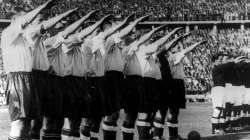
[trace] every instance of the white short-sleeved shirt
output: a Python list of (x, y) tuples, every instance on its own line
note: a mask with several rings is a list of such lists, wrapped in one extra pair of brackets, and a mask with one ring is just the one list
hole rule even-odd
[(177, 52), (179, 53), (171, 54), (168, 58), (169, 63), (172, 76), (175, 79), (184, 79), (185, 76), (183, 63), (182, 60), (177, 64), (175, 64), (176, 61), (178, 57), (183, 57), (186, 55), (182, 52)]
[(92, 52), (96, 52), (98, 49), (100, 51), (102, 56), (106, 55), (105, 54), (105, 42), (104, 33), (102, 32), (92, 38), (92, 47), (91, 45), (92, 49)]
[(31, 72), (32, 68), (32, 51), (31, 46), (25, 37), (23, 33), (23, 31), (21, 27), (21, 24), (13, 24), (8, 27), (2, 32), (1, 41), (1, 45), (3, 57), (3, 63), (4, 69), (6, 73), (13, 72)]
[(160, 63), (155, 63), (156, 65), (155, 70), (156, 68), (156, 78), (157, 80), (161, 80), (162, 78), (162, 76), (160, 68)]
[[(63, 77), (64, 75), (65, 77), (67, 73), (66, 64), (67, 66), (66, 59), (67, 57), (63, 50), (63, 43), (59, 42), (57, 38), (57, 37), (61, 37), (58, 35), (56, 36), (55, 36), (49, 39), (49, 42), (46, 42), (46, 45), (52, 46), (52, 50), (51, 48), (48, 52), (48, 58), (50, 66), (50, 68), (53, 72), (53, 74)], [(58, 47), (54, 47), (53, 45), (58, 45)]]
[(37, 38), (34, 45), (33, 58), (33, 63), (32, 68), (36, 70), (38, 70), (47, 71), (49, 68), (50, 67), (48, 57), (46, 48), (43, 43), (43, 37), (41, 36)]
[(32, 65), (32, 69), (46, 71), (49, 69), (49, 64), (48, 60), (47, 51), (43, 43), (43, 37), (40, 32), (42, 27), (42, 24), (32, 24), (28, 26), (26, 30), (25, 28), (24, 35), (25, 37), (31, 46), (32, 50), (33, 50), (32, 55), (33, 62)]
[(80, 48), (83, 55), (83, 60), (85, 64), (86, 72), (87, 73), (95, 74), (94, 73), (94, 71), (91, 66), (91, 60), (93, 56), (92, 50), (91, 48), (92, 42), (89, 38), (89, 40), (86, 40), (82, 43), (81, 48)]
[(34, 48), (36, 46), (34, 46), (36, 42), (38, 37), (40, 37), (41, 33), (40, 32), (42, 28), (42, 24), (32, 24), (28, 26), (27, 29), (24, 30), (23, 33), (25, 37), (31, 46)]
[(56, 35), (49, 38), (48, 38), (43, 42), (47, 49), (48, 48), (56, 48), (61, 45), (63, 44), (64, 40), (62, 33), (63, 32), (59, 33)]
[(149, 46), (142, 45), (142, 47), (141, 45), (138, 51), (136, 51), (136, 54), (140, 63), (140, 66), (142, 71), (142, 75), (143, 77), (147, 77), (157, 79), (159, 78), (159, 67), (156, 63), (155, 60), (152, 55), (147, 55), (145, 51), (145, 48)]
[(106, 42), (106, 50), (105, 67), (105, 71), (116, 71), (123, 72), (125, 63), (124, 58), (123, 54), (122, 56), (122, 50), (121, 41), (114, 33), (114, 35), (108, 38)]
[(142, 72), (141, 67), (138, 56), (137, 56), (135, 51), (132, 52), (132, 54), (127, 54), (130, 53), (130, 48), (134, 46), (129, 46), (126, 48), (123, 49), (125, 50), (123, 55), (125, 56), (125, 61), (124, 74), (127, 75), (135, 75), (142, 76)]
[(82, 53), (81, 46), (77, 46), (80, 44), (76, 44), (78, 45), (73, 47), (75, 48), (72, 48), (68, 53), (67, 51), (66, 64), (67, 62), (66, 67), (66, 71), (67, 71), (66, 75), (71, 75), (80, 77), (84, 77), (86, 73), (86, 64), (84, 58), (84, 54)]
[(94, 73), (93, 77), (100, 77), (104, 76), (105, 70), (105, 47), (104, 49), (105, 42), (104, 37), (102, 32), (100, 33), (96, 36), (93, 37), (91, 41), (92, 41), (91, 50), (93, 54), (90, 61), (90, 69), (92, 69)]

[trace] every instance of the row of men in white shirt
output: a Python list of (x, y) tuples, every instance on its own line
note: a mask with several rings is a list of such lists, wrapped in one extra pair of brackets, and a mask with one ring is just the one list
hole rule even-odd
[[(37, 130), (31, 130), (37, 126), (33, 126), (30, 130), (31, 120), (35, 120), (33, 124), (42, 125), (38, 121), (41, 117), (47, 121), (44, 126), (42, 139), (61, 139), (61, 131), (64, 117), (67, 117), (70, 125), (65, 129), (64, 138), (69, 139), (80, 136), (76, 132), (75, 128), (79, 128), (79, 119), (83, 117), (87, 118), (85, 123), (90, 122), (95, 122), (100, 123), (100, 121), (95, 121), (92, 111), (94, 111), (93, 106), (89, 108), (90, 112), (87, 116), (82, 114), (74, 114), (76, 109), (80, 109), (74, 105), (81, 105), (84, 103), (74, 103), (77, 96), (67, 99), (64, 95), (56, 94), (49, 103), (54, 102), (59, 113), (51, 112), (46, 112), (51, 107), (40, 109), (45, 106), (42, 100), (43, 96), (50, 96), (51, 93), (40, 93), (44, 89), (49, 88), (49, 92), (55, 89), (61, 88), (64, 90), (71, 87), (68, 81), (64, 84), (65, 77), (69, 76), (85, 78), (103, 78), (107, 72), (111, 72), (112, 82), (105, 81), (104, 85), (110, 87), (109, 91), (115, 93), (108, 97), (106, 88), (96, 87), (95, 88), (102, 90), (107, 97), (100, 101), (111, 105), (104, 108), (104, 113), (100, 106), (96, 108), (104, 117), (103, 123), (104, 139), (116, 139), (116, 132), (114, 128), (117, 127), (116, 122), (119, 116), (117, 111), (122, 108), (119, 92), (123, 92), (117, 87), (112, 87), (117, 78), (112, 72), (117, 72), (125, 77), (134, 76), (139, 76), (142, 83), (152, 83), (156, 85), (158, 81), (162, 79), (160, 65), (157, 61), (157, 55), (164, 51), (167, 51), (183, 38), (191, 34), (189, 33), (170, 39), (183, 28), (176, 28), (161, 38), (153, 42), (150, 39), (154, 33), (164, 29), (166, 25), (160, 26), (153, 29), (149, 32), (136, 36), (129, 45), (125, 45), (124, 39), (129, 36), (133, 36), (133, 31), (136, 25), (140, 22), (147, 19), (148, 15), (134, 20), (134, 14), (130, 15), (122, 21), (116, 22), (110, 20), (112, 16), (108, 15), (91, 25), (81, 30), (77, 30), (80, 26), (98, 12), (94, 10), (56, 34), (49, 38), (43, 38), (43, 34), (47, 32), (63, 19), (77, 11), (77, 8), (66, 12), (47, 20), (42, 20), (40, 16), (40, 12), (53, 6), (56, 1), (50, 0), (49, 1), (28, 13), (19, 12), (13, 19), (10, 26), (5, 29), (2, 33), (1, 42), (3, 57), (4, 70), (8, 73), (8, 83), (7, 92), (10, 116), (11, 118), (11, 130), (9, 139), (28, 139), (28, 137), (33, 137), (33, 139), (39, 139), (39, 133), (41, 128)], [(148, 139), (149, 135), (150, 114), (156, 111), (144, 109), (148, 107), (148, 97), (138, 102), (136, 115), (138, 115), (137, 123), (139, 135), (139, 139)], [(183, 68), (181, 61), (185, 55), (196, 47), (205, 41), (201, 41), (181, 51), (171, 55), (167, 58), (170, 64), (171, 73), (174, 79), (183, 79), (184, 75)], [(124, 139), (133, 139), (133, 127), (127, 127), (123, 124)], [(59, 110), (63, 110), (63, 105), (58, 104), (57, 100), (65, 100), (59, 103), (66, 103), (70, 102), (73, 108), (66, 110), (70, 112), (66, 115)], [(48, 76), (47, 80), (42, 81), (42, 77), (32, 77), (33, 71), (48, 72)], [(131, 120), (128, 116), (134, 116), (135, 113), (131, 113), (128, 108), (124, 123), (131, 122), (134, 124), (136, 118)], [(91, 135), (84, 135), (81, 137), (96, 139), (98, 132), (90, 130)], [(175, 128), (169, 138), (178, 139), (178, 134)], [(140, 98), (146, 95), (148, 91), (142, 92), (136, 89)], [(49, 83), (44, 87), (35, 83), (45, 81)], [(54, 92), (62, 92), (70, 97), (72, 90), (68, 92), (57, 90)], [(150, 88), (143, 84), (139, 86), (148, 90)], [(49, 77), (52, 75), (56, 76), (57, 81)], [(90, 94), (84, 93), (83, 97)], [(159, 139), (162, 136), (154, 136)], [(150, 98), (155, 95), (150, 94)], [(132, 106), (137, 106), (133, 102)], [(149, 103), (151, 107), (154, 103)], [(103, 116), (98, 116), (98, 120)], [(119, 91), (113, 91), (112, 88)], [(58, 82), (61, 84), (54, 84)], [(58, 119), (61, 115), (62, 118)]]

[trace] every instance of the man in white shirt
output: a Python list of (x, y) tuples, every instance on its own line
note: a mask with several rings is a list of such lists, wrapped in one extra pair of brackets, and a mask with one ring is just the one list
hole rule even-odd
[[(72, 59), (70, 54), (70, 58), (65, 52), (70, 51), (66, 46), (72, 47), (71, 43), (74, 42), (74, 38), (70, 38), (70, 34), (74, 34), (74, 33), (84, 21), (90, 17), (94, 12), (93, 11), (88, 14), (72, 24), (56, 35), (44, 41), (48, 50), (48, 55), (50, 66), (50, 85), (52, 86), (50, 92), (50, 101), (49, 103), (51, 107), (48, 112), (49, 113), (47, 117), (45, 123), (46, 127), (44, 127), (43, 132), (43, 139), (48, 139), (52, 137), (57, 138), (61, 137), (61, 130), (63, 135), (62, 136), (66, 139), (74, 137), (78, 137), (80, 136), (79, 132), (74, 129), (79, 129), (79, 124), (77, 128), (71, 126), (69, 130), (67, 129), (62, 129), (64, 120), (64, 116), (65, 117), (69, 118), (70, 122), (76, 122), (81, 118), (79, 114), (82, 112), (76, 111), (80, 105), (80, 102), (75, 102), (73, 100), (80, 100), (74, 95), (76, 92), (72, 91), (77, 89), (71, 86), (75, 81), (67, 82), (72, 78), (67, 75), (74, 74), (81, 74), (82, 71), (71, 71), (72, 65), (69, 65), (69, 61)], [(78, 105), (74, 106), (74, 102)], [(68, 108), (73, 106), (75, 107), (73, 108)], [(82, 94), (81, 92), (76, 94)], [(78, 70), (80, 69), (76, 68)]]
[(31, 130), (31, 138), (34, 139), (39, 139), (40, 137), (40, 131), (42, 127), (44, 114), (47, 114), (47, 110), (51, 107), (47, 105), (49, 93), (48, 76), (49, 64), (48, 60), (47, 51), (43, 43), (44, 39), (45, 39), (44, 34), (44, 33), (52, 27), (62, 19), (69, 15), (69, 14), (73, 12), (73, 10), (68, 11), (62, 14), (47, 20), (48, 21), (39, 21), (42, 20), (39, 16), (27, 27), (25, 36), (26, 34), (27, 38), (29, 38), (30, 43), (33, 47), (33, 59), (32, 72), (32, 76), (34, 83), (35, 93), (36, 91), (39, 99), (39, 105), (41, 113), (41, 117), (40, 119), (36, 119), (32, 121)]
[[(168, 101), (168, 108), (161, 110), (158, 111), (156, 115), (156, 119), (161, 120), (165, 120), (165, 119), (167, 112), (169, 112), (168, 121), (167, 126), (168, 124), (169, 132), (169, 139), (172, 140), (179, 140), (183, 139), (178, 135), (178, 117), (180, 108), (185, 108), (185, 104), (186, 102), (185, 97), (185, 93), (184, 76), (185, 76), (183, 67), (183, 63), (182, 61), (186, 54), (191, 51), (196, 47), (206, 42), (203, 41), (199, 41), (201, 42), (196, 43), (193, 45), (184, 49), (179, 52), (174, 51), (173, 53), (169, 51), (169, 55), (168, 58), (164, 58), (168, 60), (170, 67), (171, 75), (172, 79), (170, 82), (170, 92)], [(160, 138), (161, 136), (157, 137)]]
[[(186, 36), (190, 35), (189, 34), (189, 33), (175, 38), (166, 43), (165, 47), (162, 48), (155, 53), (156, 56), (158, 60), (158, 63), (161, 76), (161, 79), (158, 80), (158, 88), (157, 93), (158, 93), (156, 109), (155, 116), (153, 124), (154, 127), (153, 132), (153, 139), (156, 140), (161, 139), (163, 135), (164, 128), (163, 127), (165, 123), (165, 118), (163, 119), (162, 120), (161, 115), (165, 116), (166, 113), (169, 106), (169, 102), (170, 86), (172, 78), (169, 64), (165, 56), (166, 52), (177, 43)], [(172, 33), (177, 33), (173, 30), (167, 34), (170, 36), (174, 34)]]
[[(137, 24), (143, 20), (144, 20), (149, 16), (144, 16), (132, 22), (131, 22), (124, 28), (114, 34), (107, 39), (105, 49), (106, 47), (105, 66), (105, 86), (106, 92), (105, 90), (106, 100), (105, 105), (107, 108), (107, 114), (109, 114), (105, 117), (103, 126), (107, 125), (106, 126), (106, 128), (108, 128), (107, 126), (111, 124), (115, 124), (114, 127), (115, 127), (119, 117), (119, 113), (122, 106), (123, 99), (125, 87), (124, 74), (123, 74), (125, 63), (124, 57), (122, 53), (122, 50), (127, 46), (124, 46), (124, 38), (127, 37)], [(132, 134), (127, 131), (124, 130), (132, 129), (134, 129), (129, 126), (130, 124), (124, 122), (122, 129), (123, 133), (123, 139), (125, 140)], [(130, 18), (135, 15), (132, 15), (127, 18)]]
[[(82, 118), (84, 118), (83, 122), (81, 125), (81, 139), (93, 139), (97, 139), (99, 135), (99, 131), (101, 119), (103, 116), (104, 107), (103, 102), (103, 88), (102, 77), (100, 77), (96, 76), (96, 73), (91, 64), (92, 64), (91, 61), (93, 57), (92, 50), (93, 40), (92, 40), (95, 35), (96, 37), (96, 32), (98, 27), (110, 17), (110, 15), (107, 15), (93, 25), (89, 26), (78, 33), (76, 33), (73, 35), (69, 36), (69, 38), (74, 38), (72, 39), (79, 43), (82, 43), (80, 48), (80, 46), (70, 46), (70, 50), (75, 49), (76, 52), (78, 57), (80, 56), (82, 60), (73, 60), (82, 63), (84, 63), (84, 68), (82, 69), (77, 69), (78, 66), (75, 68), (70, 67), (71, 65), (69, 67), (71, 70), (69, 72), (74, 69), (78, 70), (74, 72), (76, 74), (75, 72), (79, 72), (82, 74), (80, 74), (84, 79), (86, 87), (84, 92), (81, 92), (82, 96), (84, 96), (84, 100), (82, 101), (83, 105), (81, 105), (78, 111), (79, 111)], [(80, 125), (79, 122), (69, 118), (69, 123), (68, 130), (74, 130), (78, 129)], [(71, 54), (71, 56), (73, 55), (75, 54)]]
[[(83, 54), (81, 46), (83, 38), (90, 34), (94, 29), (98, 26), (94, 25), (82, 30), (81, 32), (76, 32), (72, 34), (66, 39), (63, 40), (63, 44), (60, 49), (61, 49), (64, 57), (63, 61), (65, 62), (64, 70), (63, 75), (64, 73), (63, 80), (64, 86), (63, 105), (63, 117), (68, 118), (64, 120), (69, 122), (65, 124), (62, 133), (62, 139), (66, 140), (71, 139), (79, 138), (80, 134), (79, 130), (80, 128), (81, 118), (88, 113), (89, 94), (87, 93), (87, 89), (85, 77), (87, 72), (87, 64)], [(69, 26), (63, 32), (67, 33), (69, 31), (77, 30), (81, 23), (91, 16), (96, 11), (92, 11), (82, 18)], [(82, 34), (86, 34), (86, 36), (82, 36)], [(91, 27), (94, 26), (95, 28)]]
[(11, 129), (9, 137), (10, 140), (15, 139), (29, 139), (30, 137), (29, 133), (31, 124), (31, 119), (35, 119), (40, 118), (40, 110), (38, 96), (33, 86), (33, 80), (31, 76), (32, 66), (32, 58), (33, 60), (32, 51), (32, 45), (29, 41), (29, 36), (25, 36), (25, 31), (31, 23), (37, 16), (41, 11), (53, 5), (53, 1), (50, 0), (44, 4), (35, 9), (28, 13), (21, 11), (16, 12), (20, 12), (13, 17), (11, 23), (2, 33), (1, 40), (1, 45), (3, 53), (3, 57), (4, 69), (8, 74), (8, 78), (7, 97), (8, 98), (7, 102), (9, 105), (9, 110), (11, 121)]
[(127, 133), (126, 138), (125, 136), (126, 140), (133, 140), (133, 130), (138, 113), (138, 119), (136, 123), (140, 140), (149, 139), (149, 131), (151, 127), (150, 122), (150, 115), (153, 111), (153, 98), (153, 94), (152, 90), (155, 90), (156, 80), (158, 76), (157, 71), (157, 67), (154, 60), (152, 56), (153, 52), (156, 51), (158, 46), (153, 45), (155, 44), (150, 44), (149, 40), (154, 33), (160, 30), (166, 26), (160, 26), (143, 35), (133, 42), (127, 47), (124, 49), (124, 53), (126, 60), (125, 71), (126, 79), (126, 83), (127, 89), (124, 95), (124, 100), (125, 120), (123, 126), (123, 131)]
[[(114, 25), (113, 23), (109, 23), (105, 22), (100, 26), (100, 32), (90, 40), (92, 40), (91, 50), (92, 52), (92, 56), (90, 59), (90, 68), (92, 71), (92, 75), (90, 75), (88, 80), (92, 83), (93, 87), (94, 87), (99, 90), (93, 98), (93, 103), (98, 105), (102, 102), (104, 106), (102, 106), (103, 108), (103, 115), (110, 115), (111, 112), (108, 110), (110, 106), (108, 106), (110, 101), (110, 97), (108, 95), (111, 93), (107, 93), (107, 88), (105, 85), (104, 80), (106, 79), (105, 74), (105, 66), (106, 48), (105, 44), (108, 38), (117, 31), (121, 29), (129, 20), (129, 18), (126, 18), (126, 19), (119, 23)], [(104, 123), (107, 122), (105, 118), (104, 120), (103, 127), (103, 132), (104, 140), (108, 139), (106, 140), (116, 139), (116, 135), (115, 137), (113, 130), (115, 129), (110, 130), (111, 127), (114, 128), (116, 124), (111, 124), (110, 122), (107, 124), (112, 126), (108, 126)], [(94, 126), (99, 126), (101, 119), (96, 117), (91, 117), (86, 119), (86, 123), (91, 123), (92, 120)], [(95, 136), (98, 135), (99, 129), (96, 129), (99, 127), (94, 127), (96, 128), (89, 132), (91, 132), (91, 139), (93, 134), (93, 139), (99, 139)], [(104, 100), (100, 102), (95, 102), (99, 99)]]

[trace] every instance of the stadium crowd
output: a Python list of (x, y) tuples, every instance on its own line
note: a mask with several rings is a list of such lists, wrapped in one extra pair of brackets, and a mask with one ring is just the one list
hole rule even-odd
[(210, 90), (212, 85), (211, 76), (211, 56), (217, 52), (221, 52), (236, 56), (241, 55), (245, 55), (245, 56), (249, 54), (250, 36), (250, 28), (243, 31), (239, 29), (235, 29), (229, 28), (231, 29), (225, 29), (219, 30), (217, 34), (213, 33), (212, 30), (207, 29), (205, 30), (201, 30), (193, 31), (190, 40), (183, 42), (183, 47), (188, 46), (190, 42), (194, 42), (203, 38), (207, 39), (209, 43), (199, 48), (195, 51), (191, 52), (186, 58), (184, 62), (186, 78), (186, 85), (188, 90), (188, 94), (200, 94), (205, 93)]
[[(74, 7), (78, 6), (80, 9), (80, 13), (86, 13), (93, 9), (101, 9), (103, 15), (110, 13), (114, 14), (121, 17), (124, 17), (128, 15), (132, 12), (136, 12), (140, 16), (144, 14), (150, 14), (153, 16), (149, 19), (152, 21), (164, 21), (168, 20), (175, 21), (201, 20), (230, 20), (249, 19), (250, 11), (249, 0), (142, 0), (125, 0), (127, 1), (119, 0), (65, 0), (61, 0), (57, 6), (50, 11), (50, 14), (60, 13), (64, 10)], [(5, 19), (10, 17), (10, 13), (13, 9), (13, 7), (18, 7), (22, 8), (26, 10), (32, 9), (43, 2), (45, 0), (0, 0), (0, 18)]]

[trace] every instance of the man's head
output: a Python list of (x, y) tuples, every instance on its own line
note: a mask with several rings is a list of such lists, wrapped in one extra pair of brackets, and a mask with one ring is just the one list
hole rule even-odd
[(45, 18), (42, 17), (44, 16), (40, 14), (38, 15), (37, 16), (32, 23), (34, 24), (38, 24), (42, 22), (41, 21)]
[(113, 16), (109, 17), (106, 19), (104, 21), (100, 26), (100, 30), (103, 31), (110, 29), (114, 21)]
[(223, 59), (223, 54), (216, 54), (212, 56), (211, 60), (214, 65), (217, 65), (221, 63)]
[(174, 54), (178, 52), (178, 46), (174, 46), (176, 47), (173, 47), (169, 50), (171, 51), (167, 51), (171, 54)]
[(12, 12), (11, 15), (11, 23), (14, 23), (18, 20), (22, 18), (26, 13), (26, 12), (23, 8), (17, 7), (15, 7)]

